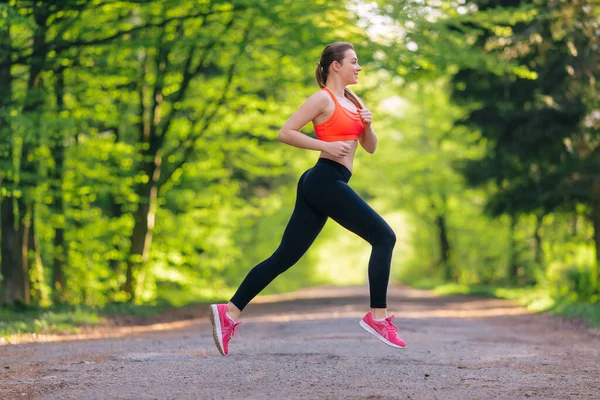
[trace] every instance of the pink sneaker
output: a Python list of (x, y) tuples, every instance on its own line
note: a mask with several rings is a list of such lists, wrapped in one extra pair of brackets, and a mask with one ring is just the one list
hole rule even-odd
[(211, 311), (210, 315), (210, 319), (213, 326), (213, 335), (215, 343), (220, 353), (224, 356), (228, 354), (228, 344), (234, 333), (239, 333), (235, 328), (242, 322), (236, 322), (229, 317), (226, 313), (228, 309), (227, 304), (212, 304), (210, 307)]
[(391, 321), (394, 315), (387, 318), (383, 321), (376, 321), (374, 320), (371, 312), (368, 312), (360, 322), (361, 327), (376, 337), (387, 345), (397, 348), (406, 348), (406, 343), (397, 334), (398, 329)]

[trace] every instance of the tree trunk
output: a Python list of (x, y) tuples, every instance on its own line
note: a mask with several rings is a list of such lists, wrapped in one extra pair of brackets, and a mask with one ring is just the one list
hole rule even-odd
[(136, 293), (136, 286), (134, 273), (138, 266), (147, 263), (152, 239), (152, 234), (154, 226), (158, 191), (158, 187), (157, 183), (160, 176), (161, 160), (160, 156), (156, 154), (154, 162), (148, 164), (145, 169), (150, 181), (139, 185), (138, 190), (138, 195), (140, 200), (135, 215), (135, 223), (131, 238), (131, 247), (126, 272), (126, 280), (124, 288), (125, 292), (129, 295), (129, 301), (134, 302)]
[(32, 287), (32, 295), (30, 301), (31, 301), (37, 304), (47, 304), (48, 298), (45, 288), (45, 280), (41, 255), (41, 250), (39, 242), (39, 236), (37, 232), (36, 211), (35, 203), (26, 208), (28, 216), (26, 225), (27, 229), (27, 245), (25, 251), (27, 251), (26, 257), (28, 266), (30, 286)]
[[(143, 145), (141, 171), (147, 180), (138, 186), (138, 207), (136, 211), (134, 228), (130, 240), (131, 246), (127, 263), (125, 289), (131, 303), (135, 301), (137, 284), (135, 280), (136, 269), (147, 262), (149, 255), (155, 218), (162, 160), (160, 153), (164, 131), (159, 132), (161, 120), (162, 86), (168, 62), (168, 51), (166, 46), (162, 46), (162, 33), (159, 40), (158, 53), (155, 60), (156, 72), (156, 77), (150, 99), (148, 99), (148, 87), (145, 82), (145, 76), (149, 71), (149, 59), (145, 56), (143, 62), (143, 69), (144, 73), (141, 77), (139, 85), (140, 101), (140, 122), (139, 127), (140, 141)], [(151, 103), (146, 106), (146, 99)]]
[(39, 235), (37, 231), (37, 223), (34, 218), (35, 214), (34, 212), (32, 215), (32, 222), (30, 235), (31, 239), (30, 243), (32, 243), (34, 252), (35, 281), (37, 284), (35, 290), (35, 296), (38, 304), (47, 305), (49, 302), (49, 295), (46, 286), (43, 262), (41, 255), (41, 248), (39, 239)]
[(27, 258), (22, 255), (27, 252), (24, 246), (23, 239), (27, 237), (24, 224), (19, 223), (19, 215), (25, 214), (25, 202), (20, 198), (15, 199), (5, 198), (0, 206), (1, 234), (2, 232), (1, 249), (2, 254), (1, 267), (1, 271), (3, 278), (3, 290), (2, 303), (11, 305), (18, 302), (28, 304), (30, 300), (29, 293), (29, 275), (27, 267)]
[(447, 224), (446, 220), (445, 215), (436, 215), (436, 225), (438, 229), (440, 250), (441, 262), (444, 269), (444, 279), (447, 281), (451, 281), (455, 279), (454, 272), (451, 265), (451, 252), (450, 245), (448, 237), (447, 228)]
[[(64, 198), (62, 185), (64, 170), (65, 151), (64, 142), (64, 136), (62, 132), (55, 132), (55, 137), (51, 145), (51, 153), (54, 159), (55, 166), (54, 170), (50, 173), (53, 201), (52, 207), (53, 213), (57, 218), (58, 222), (54, 228), (53, 249), (52, 271), (51, 286), (53, 303), (58, 304), (65, 302), (65, 284), (64, 265), (66, 264), (68, 255), (65, 240), (64, 230), (65, 222), (65, 215)], [(63, 67), (56, 72), (55, 90), (57, 109), (58, 112), (64, 110), (64, 80)]]
[[(12, 280), (13, 265), (18, 265), (17, 252), (13, 251), (18, 247), (18, 236), (14, 230), (14, 222), (15, 218), (13, 210), (12, 193), (14, 166), (12, 159), (13, 147), (12, 132), (10, 126), (10, 112), (0, 112), (0, 187), (7, 190), (9, 197), (0, 197), (0, 300), (0, 304), (12, 303), (15, 299)], [(0, 62), (4, 67), (0, 66), (0, 94), (0, 108), (4, 111), (10, 110), (12, 103), (11, 55), (7, 48), (11, 48), (10, 25), (10, 19), (7, 19), (5, 24), (0, 25), (0, 43), (4, 43), (6, 47), (0, 49)]]
[(515, 233), (517, 221), (517, 217), (510, 214), (509, 246), (509, 280), (511, 283), (516, 285), (518, 282), (518, 273), (517, 252), (515, 236)]
[[(23, 258), (24, 225), (20, 222), (25, 214), (25, 204), (22, 197), (15, 198), (14, 195), (17, 189), (16, 170), (13, 160), (14, 149), (9, 112), (1, 112), (0, 117), (0, 138), (2, 145), (0, 149), (0, 157), (2, 161), (0, 178), (2, 185), (8, 191), (8, 196), (0, 199), (0, 272), (2, 276), (1, 296), (0, 300), (1, 304), (13, 304), (17, 302), (29, 303), (29, 281), (26, 258)], [(14, 107), (12, 94), (11, 55), (9, 50), (11, 43), (9, 20), (0, 28), (0, 42), (5, 44), (4, 48), (0, 48), (0, 60), (5, 67), (0, 67), (0, 105), (3, 110), (10, 110)]]
[(534, 240), (535, 244), (534, 253), (534, 260), (537, 266), (543, 270), (545, 270), (543, 265), (542, 254), (542, 243), (541, 230), (543, 222), (544, 215), (536, 215), (536, 223), (534, 231)]
[[(123, 213), (123, 209), (122, 204), (118, 203), (114, 195), (109, 198), (110, 204), (108, 208), (111, 212), (110, 217), (113, 219), (118, 219), (122, 217)], [(117, 275), (120, 275), (121, 269), (121, 259), (119, 258), (116, 259), (112, 258), (108, 260), (111, 271)], [(118, 243), (114, 243), (114, 248), (118, 254), (121, 254), (122, 249)]]
[[(30, 290), (27, 254), (29, 249), (29, 234), (31, 214), (27, 214), (27, 198), (30, 194), (30, 190), (36, 186), (36, 165), (29, 158), (31, 147), (37, 143), (29, 138), (21, 143), (21, 170), (19, 174), (19, 188), (22, 194), (15, 199), (16, 207), (11, 207), (7, 204), (3, 212), (3, 217), (2, 225), (11, 224), (12, 228), (7, 228), (12, 247), (5, 246), (6, 239), (2, 239), (3, 255), (3, 268), (13, 268), (11, 282), (6, 285), (17, 285), (10, 290), (6, 298), (9, 302), (12, 295), (17, 300), (28, 304), (30, 300), (29, 290)], [(48, 5), (40, 2), (33, 2), (33, 14), (36, 25), (33, 37), (31, 60), (24, 105), (22, 113), (36, 122), (39, 118), (40, 109), (43, 105), (43, 92), (39, 89), (40, 83), (40, 77), (46, 60), (46, 56), (49, 49), (45, 41), (45, 36), (47, 28), (48, 10)], [(4, 265), (4, 254), (10, 252), (19, 254), (8, 254), (7, 265)], [(19, 238), (15, 241), (13, 237), (14, 233)], [(35, 123), (35, 127), (40, 125)]]
[(579, 222), (579, 216), (576, 214), (572, 216), (570, 222), (569, 221), (569, 226), (571, 229), (571, 235), (574, 239), (575, 238), (579, 235), (579, 225), (578, 220)]
[(591, 273), (592, 274), (591, 279), (592, 285), (597, 293), (600, 289), (600, 280), (599, 282), (600, 274), (600, 179), (595, 178), (592, 183), (592, 211), (591, 215), (593, 224), (594, 232), (595, 254), (595, 263), (593, 266)]
[[(110, 192), (109, 203), (107, 210), (111, 219), (119, 219), (124, 215), (123, 206), (117, 199), (118, 193), (120, 189), (114, 188), (115, 192)], [(120, 278), (122, 266), (122, 259), (120, 256), (123, 250), (118, 242), (113, 244), (114, 250), (119, 256), (116, 258), (112, 258), (108, 260), (109, 266), (112, 272), (116, 276)], [(121, 142), (120, 133), (120, 126), (114, 127), (115, 141), (115, 145)], [(122, 107), (122, 103), (117, 99), (116, 107), (119, 113), (126, 114), (125, 107)], [(110, 166), (116, 170), (120, 168), (117, 161), (115, 164)], [(118, 290), (118, 288), (114, 288), (112, 292), (114, 295)], [(120, 175), (118, 175), (120, 180), (124, 178)]]

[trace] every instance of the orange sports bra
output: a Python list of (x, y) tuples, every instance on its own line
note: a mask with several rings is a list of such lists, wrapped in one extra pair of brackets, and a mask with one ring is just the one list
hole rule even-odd
[(357, 140), (364, 129), (364, 125), (358, 112), (353, 112), (340, 105), (335, 96), (326, 86), (323, 90), (326, 90), (332, 97), (335, 105), (334, 107), (334, 111), (330, 118), (321, 124), (314, 126), (317, 138), (323, 141), (332, 142), (330, 141), (353, 140)]

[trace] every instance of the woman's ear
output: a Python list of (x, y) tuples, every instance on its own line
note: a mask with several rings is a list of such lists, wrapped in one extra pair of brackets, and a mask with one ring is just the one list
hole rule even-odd
[(332, 65), (333, 70), (337, 73), (338, 73), (341, 66), (337, 61), (333, 61), (331, 65)]

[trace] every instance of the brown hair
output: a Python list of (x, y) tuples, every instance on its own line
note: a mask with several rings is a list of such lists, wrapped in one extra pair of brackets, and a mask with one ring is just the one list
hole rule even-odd
[[(322, 53), (321, 57), (316, 69), (315, 74), (318, 85), (322, 88), (325, 87), (331, 64), (335, 61), (341, 64), (343, 62), (344, 56), (347, 50), (354, 50), (353, 44), (346, 42), (335, 42), (327, 46)], [(344, 96), (354, 103), (359, 109), (363, 109), (363, 103), (352, 91), (345, 87)]]

